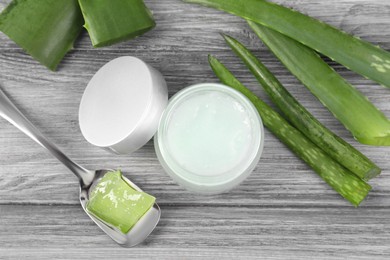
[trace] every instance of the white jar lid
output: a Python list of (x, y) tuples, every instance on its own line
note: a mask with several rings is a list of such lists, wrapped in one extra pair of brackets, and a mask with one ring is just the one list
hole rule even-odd
[(229, 87), (220, 84), (210, 83), (205, 83), (186, 88), (172, 97), (166, 109), (162, 115), (158, 131), (154, 138), (156, 153), (160, 162), (167, 173), (179, 184), (190, 191), (205, 194), (215, 194), (227, 191), (236, 186), (248, 177), (258, 163), (263, 150), (264, 132), (262, 121), (254, 105), (241, 93)]
[(107, 149), (119, 154), (127, 154), (136, 151), (147, 143), (153, 136), (157, 130), (160, 118), (168, 102), (168, 93), (166, 83), (162, 75), (156, 70), (138, 58), (125, 56), (113, 60), (104, 65), (93, 77), (90, 81), (84, 93), (80, 104), (79, 113), (79, 122), (82, 134), (88, 142), (96, 146)]

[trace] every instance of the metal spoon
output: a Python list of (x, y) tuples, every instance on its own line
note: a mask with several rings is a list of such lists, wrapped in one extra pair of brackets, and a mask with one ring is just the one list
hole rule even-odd
[[(153, 207), (145, 214), (127, 234), (124, 234), (116, 228), (110, 226), (93, 216), (86, 210), (86, 206), (89, 199), (89, 194), (92, 189), (98, 182), (109, 170), (101, 170), (91, 171), (86, 169), (74, 162), (58, 149), (55, 145), (45, 138), (43, 134), (26, 118), (8, 98), (0, 88), (0, 116), (7, 120), (32, 139), (50, 152), (55, 157), (67, 167), (70, 171), (74, 173), (79, 180), (80, 184), (80, 201), (84, 210), (95, 223), (108, 235), (116, 242), (121, 245), (127, 247), (131, 247), (143, 242), (146, 238), (155, 228), (160, 218), (161, 212), (159, 206), (155, 203)], [(126, 178), (123, 179), (135, 190), (142, 191), (139, 187)]]

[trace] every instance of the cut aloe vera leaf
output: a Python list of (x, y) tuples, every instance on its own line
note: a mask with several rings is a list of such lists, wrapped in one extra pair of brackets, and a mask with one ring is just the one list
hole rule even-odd
[(287, 121), (282, 116), (261, 100), (234, 77), (234, 75), (220, 62), (215, 58), (209, 55), (209, 62), (211, 67), (216, 75), (224, 84), (237, 90), (246, 96), (254, 105), (262, 118), (264, 125), (299, 157), (304, 161), (325, 181), (342, 196), (356, 207), (363, 201), (371, 189), (370, 185), (366, 183), (334, 160), (327, 154)]
[(352, 133), (356, 140), (363, 144), (379, 146), (390, 146), (390, 122), (383, 113), (376, 108), (369, 100), (336, 72), (311, 49), (304, 45), (286, 36), (264, 26), (248, 21), (249, 25), (259, 37), (287, 68), (295, 76), (318, 98), (348, 130)]
[(390, 87), (390, 53), (380, 48), (360, 39), (341, 31), (340, 30), (325, 23), (280, 5), (262, 0), (183, 0), (186, 2), (199, 4), (225, 11), (271, 28), (296, 40), (325, 55), (356, 72), (387, 87)]
[(80, 5), (85, 21), (84, 27), (87, 29), (94, 47), (101, 47), (111, 45), (123, 41), (137, 37), (155, 27), (155, 22), (151, 13), (142, 0), (117, 0), (113, 1), (101, 0), (79, 0)]
[(128, 233), (131, 229), (153, 205), (155, 201), (154, 197), (143, 192), (135, 191), (122, 177), (122, 173), (118, 171), (106, 173), (104, 176), (92, 190), (87, 206), (87, 211), (107, 224), (118, 229), (124, 234)]
[(236, 54), (240, 57), (250, 70), (273, 101), (279, 108), (290, 122), (315, 144), (323, 150), (331, 157), (339, 163), (354, 173), (359, 177), (363, 179), (368, 179), (379, 174), (382, 170), (361, 153), (327, 128), (322, 124), (309, 112), (291, 95), (271, 72), (244, 46), (239, 42), (233, 38), (228, 36), (224, 36), (226, 41)]
[(0, 30), (21, 47), (35, 59), (48, 68), (54, 71), (67, 52), (73, 48), (74, 42), (82, 29), (83, 21), (82, 15), (77, 0), (13, 0), (8, 6), (0, 15)]

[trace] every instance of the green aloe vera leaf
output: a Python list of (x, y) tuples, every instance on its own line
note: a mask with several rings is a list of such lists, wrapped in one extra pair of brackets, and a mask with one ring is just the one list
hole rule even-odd
[(0, 30), (21, 47), (35, 59), (48, 68), (54, 71), (67, 52), (73, 48), (74, 42), (82, 29), (83, 21), (82, 15), (77, 0), (13, 0), (0, 15)]
[(340, 30), (325, 23), (280, 5), (262, 0), (184, 0), (184, 2), (195, 3), (225, 11), (271, 28), (296, 40), (325, 55), (356, 72), (387, 87), (390, 87), (390, 53), (380, 48), (358, 38), (341, 31)]
[(336, 161), (348, 169), (362, 179), (367, 179), (377, 175), (382, 171), (378, 167), (364, 155), (324, 126), (291, 95), (271, 72), (244, 46), (232, 37), (224, 36), (225, 40), (235, 53), (240, 57), (257, 79), (267, 93), (271, 98), (274, 104), (278, 106), (287, 119), (308, 138)]
[(80, 5), (85, 21), (84, 27), (87, 29), (94, 47), (101, 47), (110, 45), (137, 37), (155, 27), (155, 22), (151, 13), (142, 0), (92, 0), (79, 0)]
[(215, 74), (224, 84), (237, 90), (243, 94), (253, 103), (260, 115), (265, 126), (300, 158), (304, 161), (325, 181), (337, 192), (356, 207), (363, 201), (371, 189), (370, 185), (366, 183), (334, 160), (327, 154), (287, 121), (283, 117), (255, 95), (233, 76), (233, 74), (221, 63), (215, 57), (209, 56), (209, 63)]
[[(352, 133), (356, 140), (364, 144), (380, 146), (390, 146), (390, 122), (383, 113), (376, 108), (369, 100), (336, 72), (311, 49), (293, 39), (261, 25), (248, 21), (249, 25), (259, 37), (287, 68), (293, 74), (321, 101), (346, 128)], [(367, 176), (368, 178), (374, 176)]]
[(87, 211), (96, 217), (108, 224), (108, 225), (116, 228), (125, 234), (129, 232), (134, 225), (140, 220), (145, 213), (151, 209), (155, 201), (154, 197), (143, 192), (135, 191), (122, 177), (122, 173), (118, 171), (106, 173), (103, 177), (93, 189), (89, 197), (89, 200), (87, 204)]

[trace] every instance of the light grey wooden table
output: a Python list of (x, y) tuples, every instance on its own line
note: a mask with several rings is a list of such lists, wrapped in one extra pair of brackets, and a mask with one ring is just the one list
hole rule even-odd
[[(4, 35), (0, 33), (0, 86), (32, 121), (69, 156), (88, 168), (122, 168), (126, 175), (145, 190), (157, 197), (162, 209), (162, 219), (154, 233), (140, 246), (130, 249), (121, 248), (111, 241), (84, 213), (78, 202), (78, 185), (75, 177), (40, 147), (4, 120), (0, 119), (0, 259), (122, 259), (156, 258), (161, 259), (221, 258), (320, 259), (390, 259), (390, 148), (369, 147), (358, 144), (351, 136), (277, 61), (260, 42), (241, 19), (213, 10), (183, 3), (178, 0), (150, 0), (146, 2), (154, 12), (158, 25), (155, 30), (135, 40), (102, 49), (93, 49), (85, 31), (73, 50), (68, 54), (55, 74), (33, 60)], [(168, 82), (170, 95), (191, 84), (217, 81), (207, 64), (207, 54), (214, 54), (227, 64), (247, 86), (264, 98), (264, 95), (253, 78), (226, 46), (220, 36), (222, 31), (243, 41), (262, 59), (293, 94), (316, 116), (330, 128), (366, 154), (383, 169), (383, 175), (370, 182), (374, 189), (360, 208), (355, 209), (335, 192), (270, 133), (266, 132), (264, 153), (259, 164), (249, 179), (231, 192), (219, 196), (204, 197), (190, 194), (178, 186), (165, 174), (156, 157), (152, 142), (134, 154), (127, 156), (115, 156), (90, 145), (83, 139), (78, 126), (78, 105), (87, 82), (100, 66), (112, 59), (124, 55), (136, 55), (161, 71)], [(278, 0), (278, 2), (318, 18), (390, 50), (390, 2), (386, 0)], [(390, 117), (390, 90), (379, 86), (332, 62), (334, 67)], [(11, 0), (0, 0), (1, 11)]]

